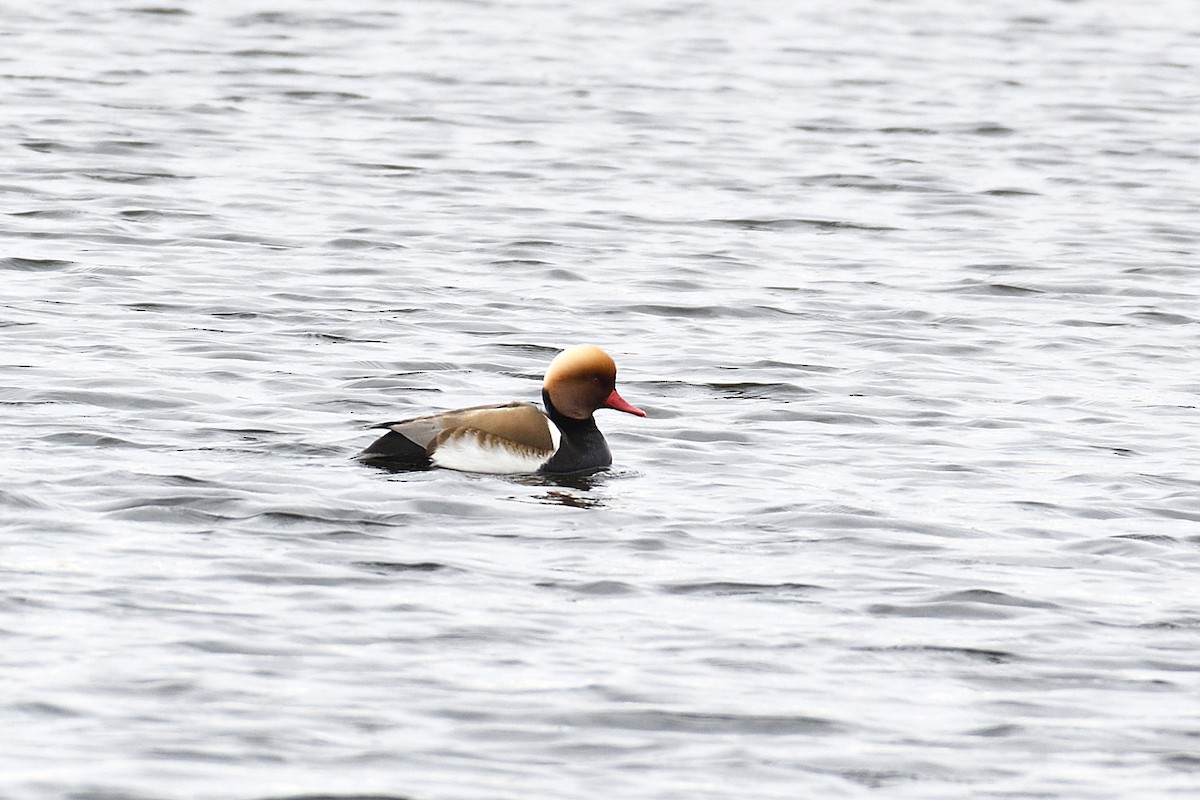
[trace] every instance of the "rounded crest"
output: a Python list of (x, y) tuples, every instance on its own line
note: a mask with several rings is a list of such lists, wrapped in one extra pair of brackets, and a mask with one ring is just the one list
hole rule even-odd
[(600, 377), (615, 382), (616, 366), (611, 357), (602, 349), (594, 345), (585, 344), (570, 347), (559, 353), (548, 366), (544, 379), (544, 388), (549, 389), (555, 383), (580, 378)]

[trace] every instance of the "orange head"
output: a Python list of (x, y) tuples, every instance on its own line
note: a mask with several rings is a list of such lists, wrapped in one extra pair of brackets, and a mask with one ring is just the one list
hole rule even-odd
[(606, 407), (644, 417), (645, 413), (624, 400), (615, 390), (616, 366), (611, 357), (601, 349), (593, 345), (577, 345), (563, 351), (550, 363), (545, 375), (543, 387), (554, 407), (565, 416), (583, 420), (591, 417), (594, 411)]

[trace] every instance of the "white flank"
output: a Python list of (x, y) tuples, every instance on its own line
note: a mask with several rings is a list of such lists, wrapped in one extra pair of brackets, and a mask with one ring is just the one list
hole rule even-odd
[[(527, 448), (506, 446), (502, 443), (493, 444), (485, 441), (475, 432), (469, 431), (438, 444), (430, 459), (436, 466), (459, 471), (498, 474), (516, 474), (533, 473), (549, 459), (549, 455)], [(560, 437), (557, 429), (551, 424), (552, 435), (556, 446)]]

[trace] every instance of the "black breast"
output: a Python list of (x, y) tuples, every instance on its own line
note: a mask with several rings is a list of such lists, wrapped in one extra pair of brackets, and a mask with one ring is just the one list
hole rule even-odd
[(543, 391), (543, 400), (549, 418), (559, 429), (562, 435), (558, 450), (538, 471), (544, 474), (566, 475), (593, 471), (611, 465), (612, 459), (606, 440), (591, 416), (584, 420), (573, 419), (562, 414), (553, 406), (547, 393)]

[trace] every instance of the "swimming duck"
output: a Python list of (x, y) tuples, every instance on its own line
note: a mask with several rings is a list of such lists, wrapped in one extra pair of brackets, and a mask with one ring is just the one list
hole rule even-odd
[(375, 426), (389, 431), (356, 456), (364, 462), (397, 469), (447, 468), (461, 471), (500, 474), (536, 473), (562, 475), (589, 472), (611, 465), (611, 452), (592, 415), (599, 408), (609, 408), (643, 417), (647, 414), (625, 401), (615, 389), (616, 365), (609, 355), (594, 345), (578, 345), (565, 350), (552, 360), (544, 376), (542, 395), (545, 412), (528, 403), (516, 402), (459, 409)]

